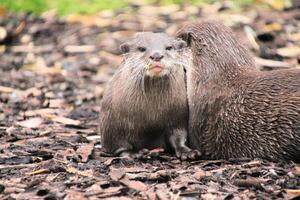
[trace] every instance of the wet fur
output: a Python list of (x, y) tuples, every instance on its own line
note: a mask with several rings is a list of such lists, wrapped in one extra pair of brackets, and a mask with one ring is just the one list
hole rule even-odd
[(221, 24), (214, 21), (188, 25), (178, 32), (178, 36), (187, 41), (192, 50), (193, 64), (187, 69), (187, 86), (189, 106), (189, 139), (191, 148), (196, 148), (205, 155), (204, 157), (210, 159), (223, 159), (243, 157), (258, 157), (273, 160), (282, 159), (300, 161), (300, 69), (279, 70), (268, 72), (262, 72), (257, 70), (252, 56), (235, 37), (233, 31)]

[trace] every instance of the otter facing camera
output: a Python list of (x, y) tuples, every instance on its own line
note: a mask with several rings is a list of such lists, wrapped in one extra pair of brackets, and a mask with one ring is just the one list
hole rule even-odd
[(120, 45), (120, 49), (122, 53), (128, 53), (130, 50), (130, 45), (127, 43), (122, 44)]

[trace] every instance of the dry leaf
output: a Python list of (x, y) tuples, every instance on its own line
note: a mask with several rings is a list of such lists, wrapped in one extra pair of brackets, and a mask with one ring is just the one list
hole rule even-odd
[(35, 117), (37, 118), (32, 118), (24, 121), (18, 122), (16, 123), (19, 125), (23, 127), (30, 128), (37, 128), (43, 123), (43, 119), (41, 118)]
[(138, 191), (146, 191), (148, 189), (147, 185), (146, 185), (140, 181), (129, 180), (128, 178), (124, 178), (119, 181), (128, 187), (132, 189), (134, 189)]
[(85, 163), (86, 162), (87, 162), (90, 155), (91, 155), (94, 148), (94, 144), (92, 143), (88, 143), (90, 144), (85, 144), (80, 146), (77, 150), (76, 152), (82, 157), (81, 161)]
[(64, 100), (62, 99), (50, 99), (49, 102), (49, 107), (52, 108), (62, 108), (64, 105)]
[(206, 176), (206, 172), (204, 170), (200, 169), (199, 169), (193, 174), (195, 175), (193, 175), (195, 179), (199, 180)]
[(43, 117), (54, 116), (52, 115), (59, 112), (59, 110), (46, 108), (45, 109), (41, 109), (28, 111), (24, 112), (24, 116), (31, 117), (31, 116), (35, 116), (39, 115)]
[(103, 193), (104, 190), (100, 187), (99, 183), (96, 183), (94, 184), (86, 190), (86, 191), (89, 196), (96, 194)]
[(250, 167), (248, 168), (253, 167), (257, 167), (262, 165), (262, 162), (259, 160), (255, 160), (251, 161), (247, 163), (242, 164), (242, 167)]
[(125, 171), (122, 169), (111, 169), (109, 173), (109, 177), (110, 176), (112, 180), (117, 181), (124, 177), (125, 175)]
[(121, 191), (121, 190), (124, 188), (120, 186), (118, 187), (110, 187), (106, 189), (105, 189), (103, 194), (96, 196), (99, 198), (103, 198), (103, 199), (107, 197), (112, 197), (110, 196), (118, 195)]
[(89, 199), (85, 197), (84, 194), (78, 191), (72, 190), (66, 190), (67, 195), (64, 197), (64, 200), (86, 200)]
[(56, 116), (55, 117), (51, 117), (51, 120), (57, 122), (67, 125), (72, 125), (76, 126), (80, 125), (81, 122), (78, 120), (74, 120), (69, 118)]

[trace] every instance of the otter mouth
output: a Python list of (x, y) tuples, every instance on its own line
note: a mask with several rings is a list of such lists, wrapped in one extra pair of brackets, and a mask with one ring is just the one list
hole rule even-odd
[(165, 68), (165, 66), (160, 63), (152, 63), (154, 64), (150, 65), (149, 69), (148, 67), (147, 73), (149, 76), (158, 77), (164, 74)]
[(164, 69), (163, 65), (159, 64), (155, 64), (151, 66), (149, 70), (154, 72), (159, 73)]

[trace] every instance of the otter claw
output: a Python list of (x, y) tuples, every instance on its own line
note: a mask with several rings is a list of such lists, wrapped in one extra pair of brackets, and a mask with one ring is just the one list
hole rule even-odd
[(189, 150), (191, 151), (183, 152), (177, 152), (177, 157), (181, 159), (180, 160), (184, 161), (187, 160), (196, 160), (200, 158), (201, 157), (201, 153), (197, 150)]

